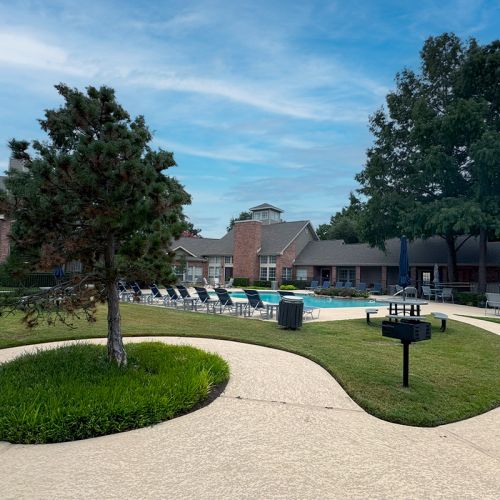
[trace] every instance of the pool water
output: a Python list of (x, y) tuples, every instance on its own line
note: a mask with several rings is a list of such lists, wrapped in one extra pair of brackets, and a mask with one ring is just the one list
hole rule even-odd
[[(304, 298), (304, 306), (324, 308), (336, 308), (359, 307), (372, 307), (377, 303), (373, 300), (367, 299), (341, 299), (305, 294), (296, 294), (294, 295)], [(264, 302), (273, 303), (277, 304), (280, 300), (280, 295), (276, 292), (259, 292), (259, 295)], [(246, 298), (245, 292), (231, 292), (231, 297), (236, 298)]]

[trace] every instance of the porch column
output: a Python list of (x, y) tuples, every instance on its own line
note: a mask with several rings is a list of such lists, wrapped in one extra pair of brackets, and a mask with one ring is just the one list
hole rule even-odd
[(415, 266), (411, 267), (410, 268), (410, 276), (412, 285), (415, 285), (416, 287), (417, 281), (417, 270)]
[(387, 266), (381, 266), (381, 285), (383, 290), (387, 290)]
[(337, 280), (337, 268), (336, 266), (332, 266), (331, 271), (331, 282), (332, 286), (334, 285)]
[(361, 280), (361, 266), (356, 266), (355, 269), (355, 284), (353, 284), (357, 287), (359, 284)]

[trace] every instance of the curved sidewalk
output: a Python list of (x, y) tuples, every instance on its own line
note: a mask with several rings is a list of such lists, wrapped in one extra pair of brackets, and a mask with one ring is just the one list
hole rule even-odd
[[(0, 442), (0, 481), (2, 498), (232, 498), (465, 498), (498, 498), (500, 494), (500, 408), (469, 420), (431, 429), (410, 427), (388, 423), (371, 416), (358, 407), (327, 372), (310, 360), (285, 352), (246, 344), (217, 340), (156, 337), (125, 339), (129, 341), (159, 340), (167, 343), (188, 344), (221, 354), (231, 365), (231, 379), (223, 395), (201, 410), (152, 427), (88, 440), (48, 445), (12, 445)], [(0, 351), (0, 361), (8, 359), (34, 346)], [(50, 348), (60, 343), (43, 345)]]

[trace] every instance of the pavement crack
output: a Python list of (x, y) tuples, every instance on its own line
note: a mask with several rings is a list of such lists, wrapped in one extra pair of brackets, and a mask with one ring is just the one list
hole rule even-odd
[(238, 396), (230, 396), (223, 394), (219, 397), (226, 399), (229, 399), (245, 401), (273, 404), (284, 405), (293, 407), (306, 408), (326, 410), (345, 411), (350, 412), (363, 412), (363, 410), (354, 408), (347, 408), (332, 406), (328, 406), (309, 404), (296, 403), (278, 400), (263, 399)]
[(446, 433), (450, 435), (459, 441), (473, 448), (483, 454), (495, 460), (496, 461), (500, 461), (500, 457), (497, 456), (489, 452), (480, 446), (469, 440), (460, 436), (460, 435), (454, 433), (454, 432), (447, 430)]

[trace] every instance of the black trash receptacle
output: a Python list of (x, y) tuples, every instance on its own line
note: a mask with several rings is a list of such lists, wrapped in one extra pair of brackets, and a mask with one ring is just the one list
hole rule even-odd
[(287, 328), (294, 330), (302, 326), (303, 312), (304, 305), (302, 297), (290, 296), (283, 296), (279, 304), (278, 319), (278, 325)]

